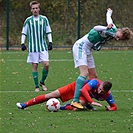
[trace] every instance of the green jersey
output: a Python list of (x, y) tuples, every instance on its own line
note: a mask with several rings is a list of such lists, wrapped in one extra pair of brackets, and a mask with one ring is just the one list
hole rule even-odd
[(46, 35), (49, 33), (51, 33), (51, 29), (49, 23), (49, 22), (46, 16), (39, 15), (36, 19), (34, 16), (32, 16), (28, 17), (25, 21), (23, 26), (22, 33), (23, 34), (27, 36), (28, 38), (28, 51), (31, 52), (38, 52), (47, 50)]
[[(108, 36), (105, 37), (101, 36), (100, 32), (97, 31), (93, 29), (88, 33), (88, 38), (91, 43), (96, 44), (97, 42), (101, 42), (107, 39), (108, 38), (110, 37)], [(107, 31), (113, 33), (115, 33), (117, 29), (118, 28), (110, 28), (112, 29), (108, 29)]]
[(112, 28), (105, 30), (105, 29), (101, 31), (97, 31), (94, 29), (93, 29), (88, 33), (88, 37), (89, 41), (93, 44), (93, 47), (91, 47), (95, 50), (100, 50), (102, 46), (103, 45), (104, 45), (106, 41), (114, 38), (113, 35), (115, 35), (117, 28)]

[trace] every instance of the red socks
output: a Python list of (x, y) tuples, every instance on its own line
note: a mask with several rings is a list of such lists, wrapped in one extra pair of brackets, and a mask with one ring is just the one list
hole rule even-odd
[(73, 110), (73, 107), (70, 105), (69, 105), (64, 108), (67, 110)]
[(45, 94), (41, 95), (40, 95), (26, 102), (25, 101), (26, 107), (30, 106), (44, 102), (45, 102), (46, 98), (45, 100)]

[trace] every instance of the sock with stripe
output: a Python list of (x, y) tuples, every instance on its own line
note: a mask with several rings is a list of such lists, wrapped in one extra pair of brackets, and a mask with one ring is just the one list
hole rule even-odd
[(39, 87), (38, 82), (38, 72), (32, 72), (33, 80), (34, 78), (34, 83), (36, 88)]
[(31, 106), (37, 104), (42, 103), (46, 101), (45, 96), (45, 95), (46, 94), (40, 95), (26, 102), (25, 101), (26, 107)]
[(42, 71), (42, 78), (40, 82), (43, 83), (44, 83), (45, 79), (46, 79), (48, 74), (48, 70), (47, 70), (43, 68)]
[(82, 88), (85, 82), (86, 78), (82, 76), (79, 76), (77, 79), (76, 83), (76, 87), (74, 95), (74, 99), (73, 102), (79, 102), (80, 92), (80, 91)]

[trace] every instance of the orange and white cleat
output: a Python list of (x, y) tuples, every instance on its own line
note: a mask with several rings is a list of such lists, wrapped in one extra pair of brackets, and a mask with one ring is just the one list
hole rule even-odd
[(84, 109), (84, 107), (78, 102), (73, 102), (72, 100), (71, 105), (72, 106), (79, 109)]

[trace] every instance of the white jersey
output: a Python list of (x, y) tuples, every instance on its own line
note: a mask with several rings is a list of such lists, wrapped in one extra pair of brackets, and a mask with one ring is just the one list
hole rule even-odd
[(84, 49), (84, 51), (86, 51), (87, 56), (88, 55), (93, 53), (91, 52), (92, 50), (91, 51), (93, 45), (88, 39), (88, 34), (87, 34), (81, 38), (80, 39), (76, 41), (74, 45), (78, 45), (79, 49)]
[(51, 33), (51, 29), (49, 23), (49, 22), (46, 16), (39, 15), (36, 19), (34, 16), (32, 16), (28, 17), (25, 21), (23, 26), (22, 33), (23, 34), (27, 36), (28, 38), (28, 48), (29, 52), (39, 52), (47, 50), (46, 37), (48, 33)]

